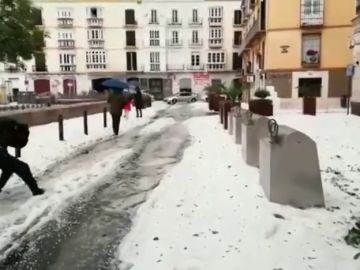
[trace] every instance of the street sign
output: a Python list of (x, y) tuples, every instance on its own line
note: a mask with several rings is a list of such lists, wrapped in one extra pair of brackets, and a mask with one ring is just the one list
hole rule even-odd
[(355, 66), (352, 64), (351, 64), (347, 66), (346, 73), (347, 77), (353, 77), (354, 75), (355, 70)]

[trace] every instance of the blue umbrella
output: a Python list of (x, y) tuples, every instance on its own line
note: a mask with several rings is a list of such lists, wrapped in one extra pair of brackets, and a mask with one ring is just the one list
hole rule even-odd
[(118, 90), (128, 89), (129, 87), (130, 86), (126, 83), (122, 81), (114, 79), (107, 79), (109, 80), (105, 80), (102, 84), (104, 86), (111, 89)]

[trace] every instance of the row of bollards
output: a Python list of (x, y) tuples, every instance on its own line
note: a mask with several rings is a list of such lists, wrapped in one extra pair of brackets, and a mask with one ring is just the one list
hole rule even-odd
[[(64, 133), (64, 122), (63, 115), (60, 114), (58, 117), (58, 121), (59, 139), (60, 141), (64, 141), (65, 140)], [(83, 113), (83, 131), (85, 135), (87, 135), (89, 134), (88, 123), (88, 112), (85, 110)], [(107, 109), (106, 106), (103, 110), (103, 125), (105, 129), (107, 126)]]
[(321, 179), (319, 160), (316, 143), (307, 135), (299, 131), (286, 126), (278, 125), (275, 120), (267, 117), (254, 114), (249, 111), (242, 110), (240, 106), (227, 107), (226, 102), (221, 104), (219, 115), (220, 115), (220, 120), (225, 130), (229, 129), (229, 133), (235, 137), (235, 144), (241, 144), (242, 150), (242, 156), (247, 165), (252, 167), (259, 168), (259, 176), (260, 182), (265, 194), (270, 201), (281, 204), (294, 206), (298, 208), (323, 207), (325, 203)]
[[(64, 118), (62, 114), (59, 114), (58, 117), (58, 136), (60, 141), (64, 141), (65, 140), (64, 131)], [(88, 112), (85, 110), (83, 113), (83, 131), (85, 135), (88, 135), (89, 134), (88, 123)], [(103, 125), (105, 129), (107, 126), (107, 109), (106, 106), (103, 110)], [(20, 158), (21, 156), (21, 149), (19, 148), (15, 148), (15, 156), (16, 158)]]

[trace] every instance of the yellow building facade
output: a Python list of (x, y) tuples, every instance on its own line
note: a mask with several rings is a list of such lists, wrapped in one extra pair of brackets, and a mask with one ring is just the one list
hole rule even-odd
[(348, 93), (348, 79), (346, 75), (346, 66), (352, 63), (352, 52), (348, 45), (353, 32), (351, 20), (356, 16), (356, 3), (352, 0), (341, 1), (337, 0), (243, 0), (244, 21), (243, 36), (243, 43), (240, 50), (242, 56), (244, 69), (247, 80), (253, 90), (272, 86), (280, 98), (300, 98), (302, 94), (300, 89), (304, 86), (310, 86), (315, 96), (326, 98), (331, 97), (339, 97)]

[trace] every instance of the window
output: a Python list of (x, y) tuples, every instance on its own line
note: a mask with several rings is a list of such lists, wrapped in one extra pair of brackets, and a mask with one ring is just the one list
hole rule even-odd
[(126, 31), (126, 45), (129, 46), (136, 46), (136, 42), (135, 31)]
[(193, 9), (192, 14), (192, 22), (197, 23), (195, 22), (199, 22), (198, 14), (198, 10), (197, 9)]
[(33, 16), (35, 25), (43, 25), (42, 18), (42, 10), (38, 8), (34, 8), (33, 12)]
[(87, 68), (90, 69), (105, 69), (106, 67), (106, 55), (105, 51), (101, 50), (92, 50), (86, 52), (86, 60)]
[(151, 14), (150, 23), (156, 24), (158, 23), (157, 14), (157, 10), (151, 10)]
[(91, 7), (87, 9), (87, 12), (88, 18), (102, 18), (102, 8), (98, 7)]
[(242, 23), (242, 11), (240, 10), (234, 10), (234, 25), (241, 25)]
[(60, 69), (62, 71), (74, 71), (75, 61), (75, 55), (73, 54), (61, 54), (59, 55)]
[(172, 23), (178, 23), (178, 11), (176, 10), (172, 10)]
[(59, 55), (60, 65), (74, 65), (75, 63), (75, 55), (73, 54), (61, 54)]
[(359, 15), (360, 15), (360, 0), (357, 0), (356, 3), (356, 14)]
[(303, 64), (319, 64), (320, 62), (320, 42), (321, 36), (319, 35), (304, 35), (302, 39), (302, 60)]
[(223, 29), (221, 28), (210, 28), (209, 33), (210, 38), (213, 39), (218, 39), (223, 37)]
[(73, 32), (69, 31), (62, 31), (58, 32), (58, 39), (61, 40), (72, 40), (73, 38)]
[(324, 0), (301, 0), (301, 24), (304, 25), (318, 25), (323, 23), (324, 2)]
[(223, 42), (223, 29), (221, 28), (210, 28), (209, 31), (209, 45), (212, 46), (221, 46)]
[(103, 30), (101, 29), (90, 29), (92, 30), (88, 30), (88, 39), (91, 40), (103, 40)]
[(222, 17), (223, 15), (223, 7), (210, 7), (209, 10), (209, 17), (211, 18), (218, 17)]
[(179, 42), (179, 38), (178, 31), (173, 31), (172, 34), (172, 44), (178, 44)]
[(192, 43), (195, 44), (199, 44), (199, 36), (198, 31), (194, 30), (192, 33)]
[(128, 52), (126, 53), (127, 65), (127, 70), (130, 71), (136, 71), (137, 69), (137, 57), (136, 52)]
[(223, 8), (221, 7), (210, 7), (209, 10), (209, 20), (210, 24), (217, 24), (222, 23), (223, 13)]
[(60, 8), (57, 10), (57, 14), (58, 18), (72, 18), (73, 16), (72, 17), (73, 10), (69, 8)]
[(242, 59), (241, 55), (237, 53), (233, 53), (233, 70), (241, 70), (242, 68)]
[(209, 53), (208, 54), (208, 63), (224, 63), (225, 61), (225, 53), (223, 52), (211, 52)]
[(160, 46), (160, 34), (158, 30), (150, 30), (150, 46)]
[(191, 65), (192, 67), (196, 67), (200, 66), (200, 53), (195, 52), (197, 53), (192, 53), (191, 56)]
[(128, 25), (134, 25), (136, 24), (135, 17), (135, 11), (132, 9), (128, 9), (126, 10), (125, 11), (125, 24)]
[(158, 52), (150, 52), (150, 70), (153, 71), (160, 71), (160, 53)]
[(208, 55), (208, 63), (207, 65), (209, 70), (224, 70), (225, 66), (225, 53), (223, 52), (209, 52)]
[(234, 34), (234, 45), (241, 45), (242, 41), (242, 32), (240, 31), (235, 31)]

